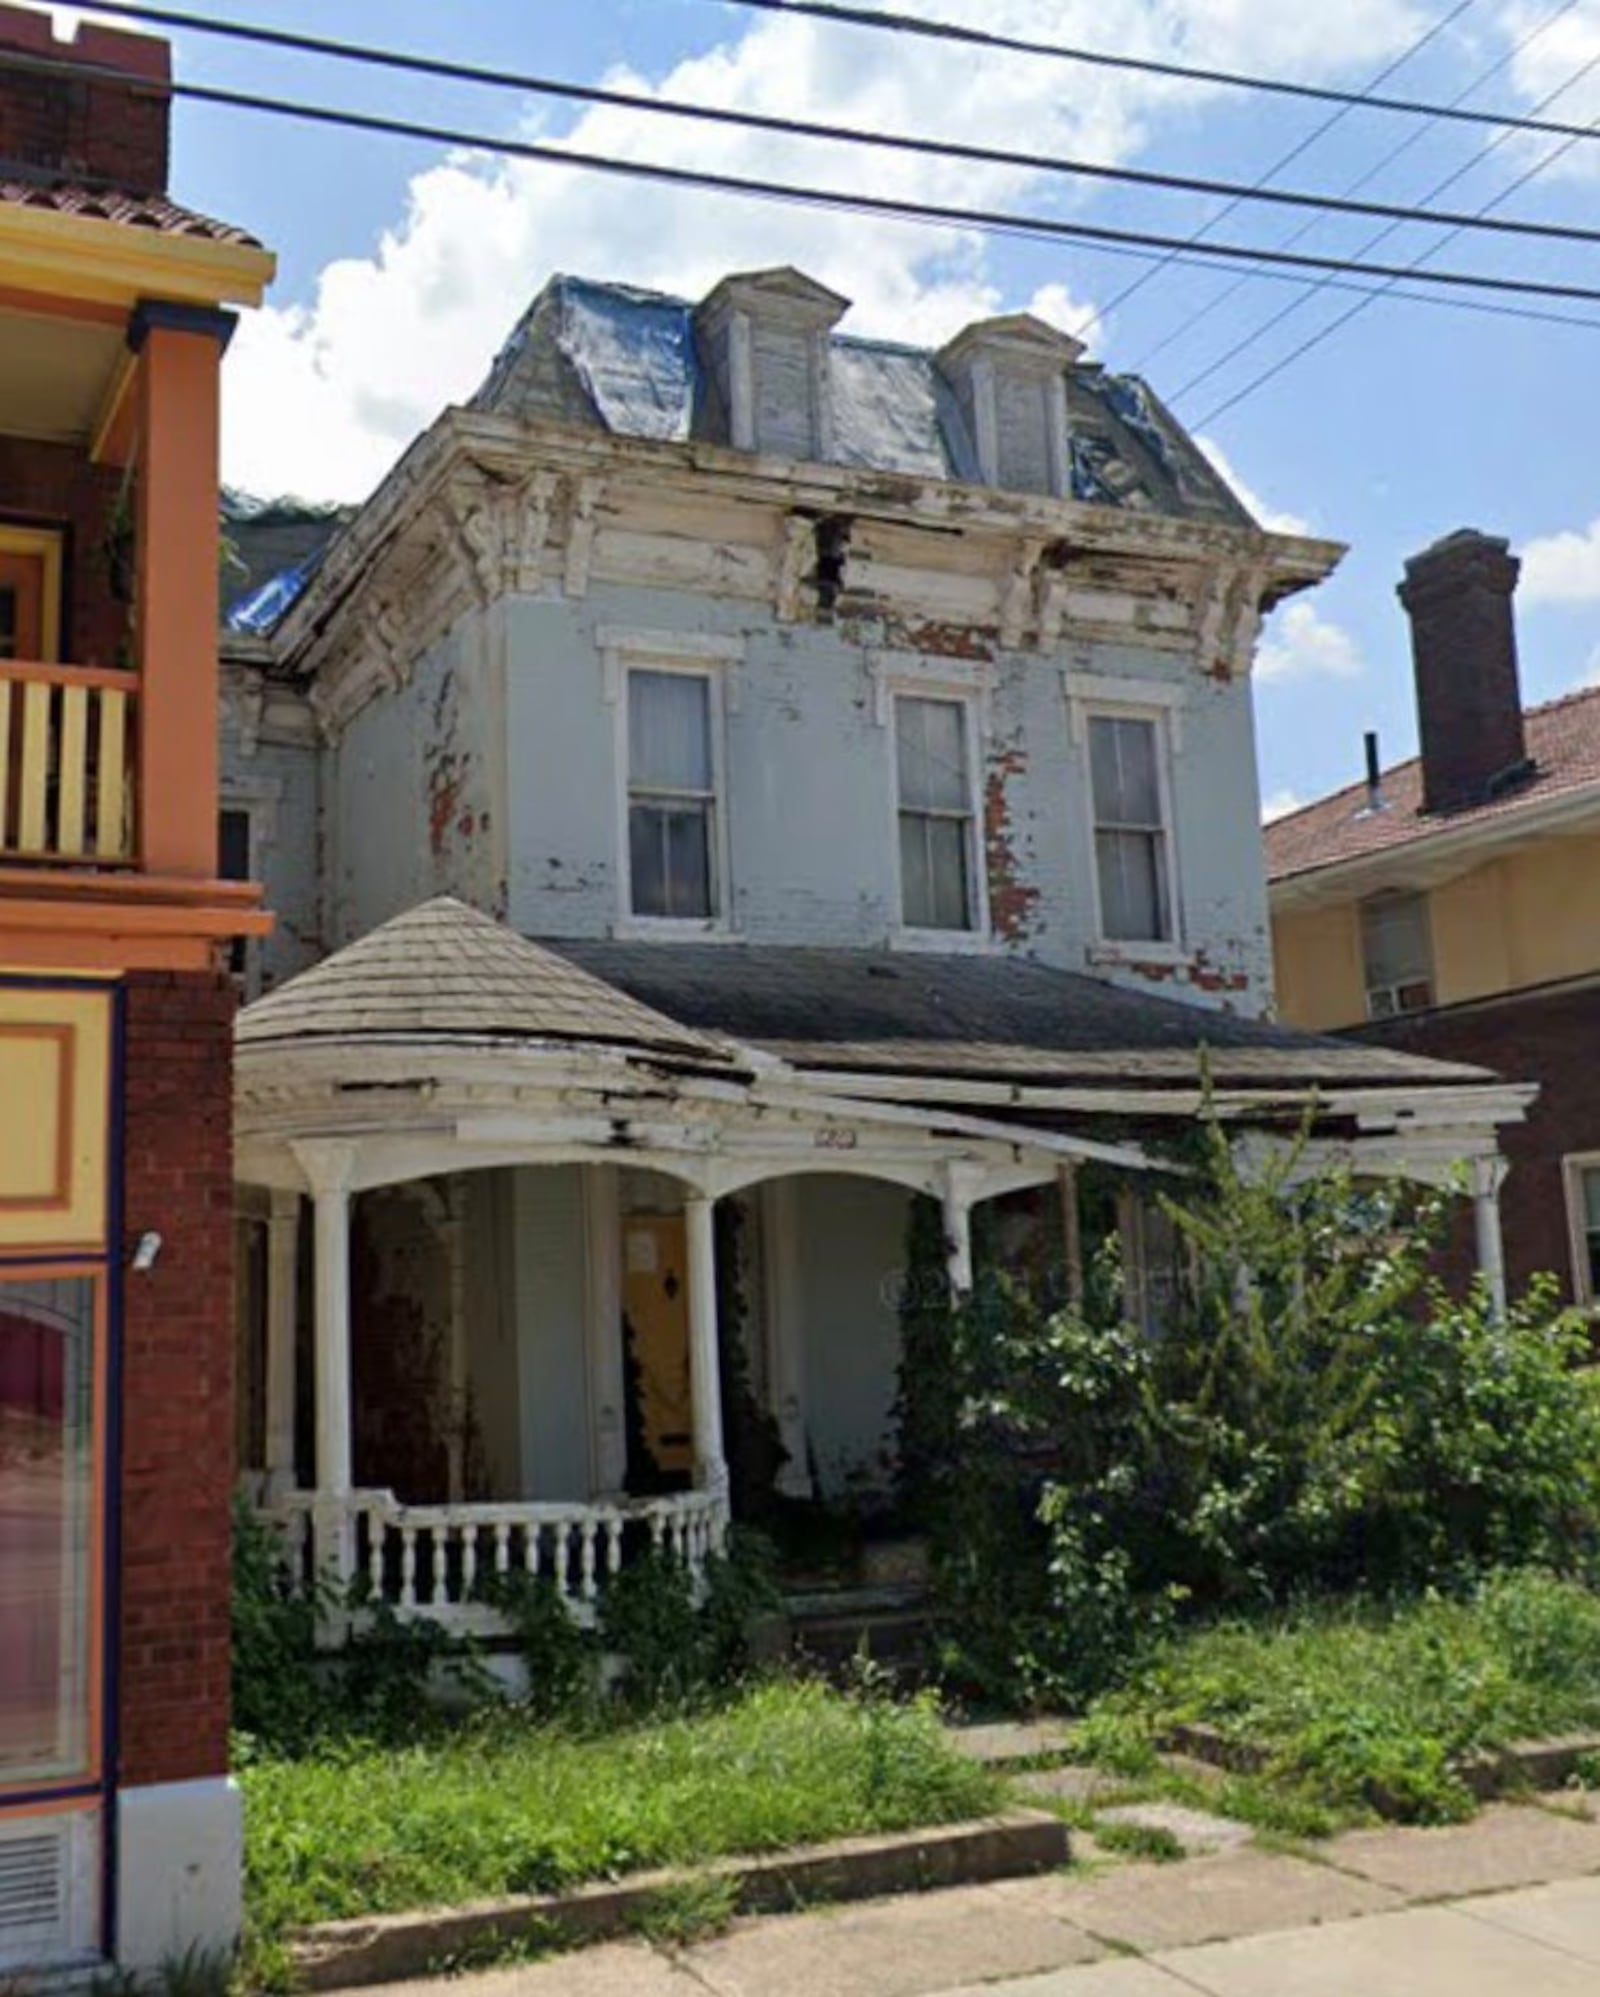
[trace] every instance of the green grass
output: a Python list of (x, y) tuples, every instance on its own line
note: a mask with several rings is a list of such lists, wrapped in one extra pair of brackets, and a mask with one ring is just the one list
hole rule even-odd
[(1149, 1769), (1153, 1744), (1182, 1722), (1211, 1726), (1230, 1742), (1266, 1750), (1269, 1763), (1258, 1775), (1233, 1778), (1215, 1805), (1290, 1835), (1313, 1835), (1372, 1811), (1409, 1821), (1448, 1821), (1470, 1815), (1475, 1805), (1457, 1770), (1473, 1754), (1522, 1739), (1600, 1723), (1600, 1595), (1535, 1572), (1493, 1576), (1468, 1600), (1426, 1599), (1388, 1608), (1362, 1603), (1316, 1607), (1279, 1618), (1218, 1625), (1174, 1641), (1133, 1686), (1098, 1701), (1085, 1723), (1080, 1752), (1131, 1772)]
[(931, 1701), (903, 1705), (846, 1696), (814, 1683), (778, 1682), (753, 1689), (720, 1709), (587, 1736), (534, 1725), (502, 1710), (407, 1748), (343, 1746), (300, 1760), (260, 1760), (239, 1770), (245, 1805), (248, 1920), (258, 1960), (281, 1962), (281, 1939), (294, 1928), (332, 1919), (549, 1890), (646, 1868), (775, 1851), (842, 1836), (913, 1828), (986, 1814), (1002, 1798), (1003, 1783), (949, 1749)]

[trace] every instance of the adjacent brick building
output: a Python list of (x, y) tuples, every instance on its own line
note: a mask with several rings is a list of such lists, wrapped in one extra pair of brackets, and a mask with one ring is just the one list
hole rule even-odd
[(1600, 689), (1522, 709), (1513, 610), (1518, 564), (1504, 541), (1464, 529), (1410, 560), (1399, 594), (1411, 620), (1421, 755), (1383, 769), (1369, 737), (1369, 778), (1278, 820), (1266, 832), (1279, 1008), (1287, 1022), (1488, 1069), (1538, 1089), (1524, 1122), (1503, 1135), (1508, 1171), (1501, 1194), (1507, 1273), (1513, 1288), (1548, 1270), (1569, 1299), (1588, 1306), (1600, 1300), (1600, 1098), (1592, 1052), (1600, 1017)]
[(164, 43), (95, 27), (59, 43), (46, 16), (0, 7), (0, 1982), (15, 1974), (153, 1965), (171, 1952), (230, 1943), (239, 1921), (240, 1809), (227, 1772), (230, 1504), (233, 1475), (232, 985), (224, 960), (234, 938), (266, 931), (255, 888), (218, 881), (215, 596), (218, 556), (217, 381), (235, 304), (258, 301), (272, 261), (251, 239), (166, 198), (169, 53)]

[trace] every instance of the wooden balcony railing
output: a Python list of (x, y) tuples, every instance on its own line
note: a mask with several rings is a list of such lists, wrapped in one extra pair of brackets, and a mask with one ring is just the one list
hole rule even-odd
[(0, 860), (101, 865), (127, 864), (134, 858), (134, 818), (131, 773), (133, 705), (137, 680), (120, 670), (0, 660)]

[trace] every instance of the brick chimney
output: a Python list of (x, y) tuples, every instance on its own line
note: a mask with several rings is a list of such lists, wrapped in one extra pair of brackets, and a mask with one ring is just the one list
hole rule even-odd
[[(57, 39), (50, 15), (0, 4), (0, 175), (102, 184), (139, 194), (164, 193), (167, 189), (170, 47), (161, 39), (85, 23), (73, 39)], [(81, 77), (42, 72), (14, 59), (17, 54), (81, 68)]]
[(1483, 803), (1530, 775), (1522, 714), (1512, 599), (1521, 565), (1505, 540), (1462, 528), (1407, 561), (1398, 594), (1410, 619), (1423, 780), (1423, 811), (1449, 813)]

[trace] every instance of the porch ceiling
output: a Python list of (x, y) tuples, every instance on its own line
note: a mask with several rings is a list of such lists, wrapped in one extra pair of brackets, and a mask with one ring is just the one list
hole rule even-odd
[(91, 437), (106, 406), (127, 348), (121, 325), (13, 310), (0, 311), (0, 434), (47, 442), (82, 443)]

